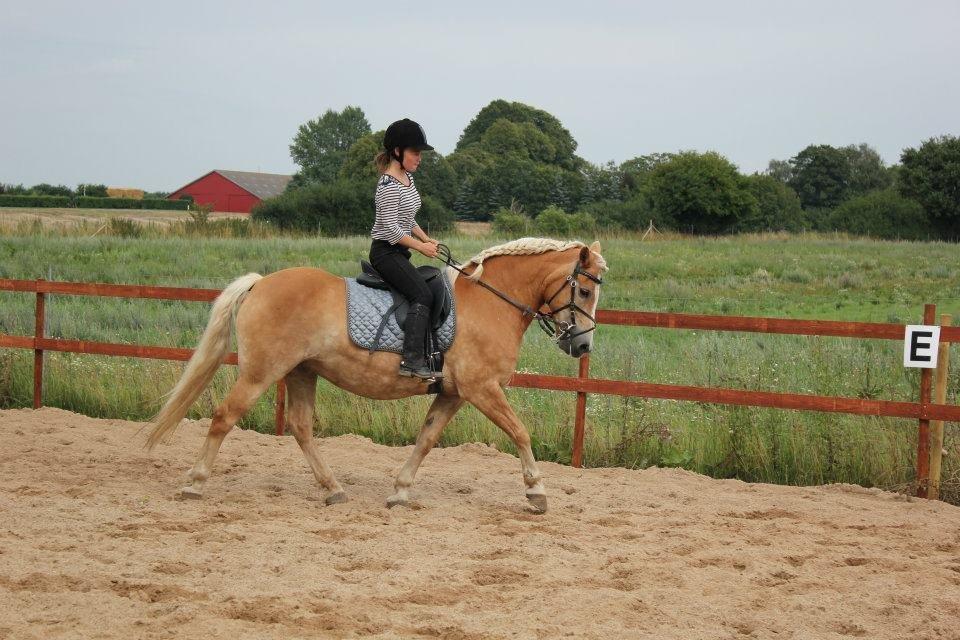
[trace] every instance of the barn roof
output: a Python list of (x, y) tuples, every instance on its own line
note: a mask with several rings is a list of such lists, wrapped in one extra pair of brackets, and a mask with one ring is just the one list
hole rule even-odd
[(281, 195), (292, 178), (291, 175), (225, 170), (214, 170), (219, 174), (261, 199)]

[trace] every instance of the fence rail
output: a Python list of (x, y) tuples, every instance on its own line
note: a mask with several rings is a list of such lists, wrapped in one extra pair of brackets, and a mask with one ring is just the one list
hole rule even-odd
[[(960, 406), (931, 402), (932, 369), (921, 369), (919, 402), (908, 402), (664, 384), (594, 378), (589, 377), (589, 355), (580, 359), (577, 377), (515, 373), (509, 386), (571, 392), (577, 394), (572, 459), (573, 466), (582, 466), (586, 400), (587, 393), (776, 408), (918, 419), (917, 494), (926, 498), (930, 482), (930, 420), (960, 422)], [(193, 354), (192, 349), (82, 341), (45, 337), (45, 298), (49, 294), (212, 302), (221, 290), (192, 288), (0, 279), (0, 290), (36, 294), (35, 336), (0, 336), (0, 347), (34, 349), (34, 408), (42, 406), (43, 352), (52, 351), (186, 361)], [(596, 318), (599, 324), (672, 329), (709, 330), (896, 340), (904, 339), (905, 325), (901, 324), (665, 313), (598, 309)], [(284, 433), (285, 388), (282, 380), (277, 383), (275, 415), (276, 434)], [(960, 327), (949, 326), (949, 318), (944, 315), (940, 335), (941, 344), (960, 341)], [(924, 324), (933, 325), (936, 318), (935, 305), (924, 306)], [(237, 365), (237, 353), (230, 353), (224, 359), (225, 364)], [(946, 376), (946, 357), (938, 370), (938, 381)], [(939, 470), (939, 451), (934, 451), (935, 468)], [(940, 478), (932, 480), (935, 487)]]

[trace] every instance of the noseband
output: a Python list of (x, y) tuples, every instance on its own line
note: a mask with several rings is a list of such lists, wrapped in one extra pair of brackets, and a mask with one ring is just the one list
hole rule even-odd
[[(595, 318), (582, 308), (576, 304), (575, 297), (578, 285), (577, 278), (580, 274), (600, 286), (603, 282), (601, 278), (581, 269), (581, 265), (578, 259), (571, 274), (566, 276), (565, 280), (551, 297), (544, 303), (550, 311), (547, 313), (537, 312), (537, 319), (540, 327), (557, 342), (572, 339), (594, 330), (597, 324)], [(568, 287), (570, 291), (570, 299), (568, 303), (556, 309), (552, 308), (550, 303)], [(576, 314), (579, 313), (593, 324), (587, 329), (574, 332), (577, 328)], [(565, 310), (569, 310), (569, 322), (557, 319), (556, 316)]]
[[(550, 310), (545, 313), (518, 302), (483, 281), (477, 280), (475, 282), (493, 293), (519, 310), (525, 315), (534, 316), (542, 330), (556, 342), (573, 339), (596, 329), (596, 320), (576, 303), (577, 278), (582, 275), (597, 284), (602, 284), (602, 279), (582, 269), (578, 259), (571, 273), (551, 297), (543, 304)], [(452, 256), (447, 245), (438, 244), (438, 255), (442, 261), (462, 274), (467, 275)], [(564, 291), (568, 286), (570, 290), (570, 302), (554, 310), (551, 305), (554, 299)], [(588, 329), (574, 332), (577, 328), (576, 314), (579, 313), (588, 319), (593, 325)], [(557, 319), (556, 316), (566, 310), (569, 310), (569, 322)]]

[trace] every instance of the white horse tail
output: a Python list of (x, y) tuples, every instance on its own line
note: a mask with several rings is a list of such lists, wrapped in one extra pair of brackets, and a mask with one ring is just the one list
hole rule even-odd
[(233, 280), (214, 301), (207, 326), (179, 381), (168, 394), (168, 399), (155, 417), (151, 420), (152, 426), (146, 442), (147, 449), (151, 449), (159, 442), (165, 439), (176, 428), (196, 399), (211, 381), (231, 346), (233, 315), (250, 289), (262, 276), (254, 272)]

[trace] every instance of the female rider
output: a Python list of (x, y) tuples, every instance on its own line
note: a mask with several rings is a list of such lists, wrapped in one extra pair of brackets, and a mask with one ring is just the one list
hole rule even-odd
[(434, 149), (427, 142), (422, 128), (415, 122), (406, 118), (390, 124), (384, 135), (384, 149), (376, 156), (375, 161), (380, 174), (375, 193), (376, 217), (371, 232), (370, 262), (388, 284), (409, 299), (410, 305), (404, 325), (404, 343), (399, 375), (427, 379), (439, 379), (443, 374), (431, 370), (425, 355), (425, 339), (429, 324), (433, 298), (431, 290), (409, 260), (413, 249), (430, 258), (436, 257), (438, 241), (429, 237), (416, 222), (414, 218), (421, 205), (421, 199), (414, 183), (412, 173), (416, 171), (420, 163), (422, 151)]

